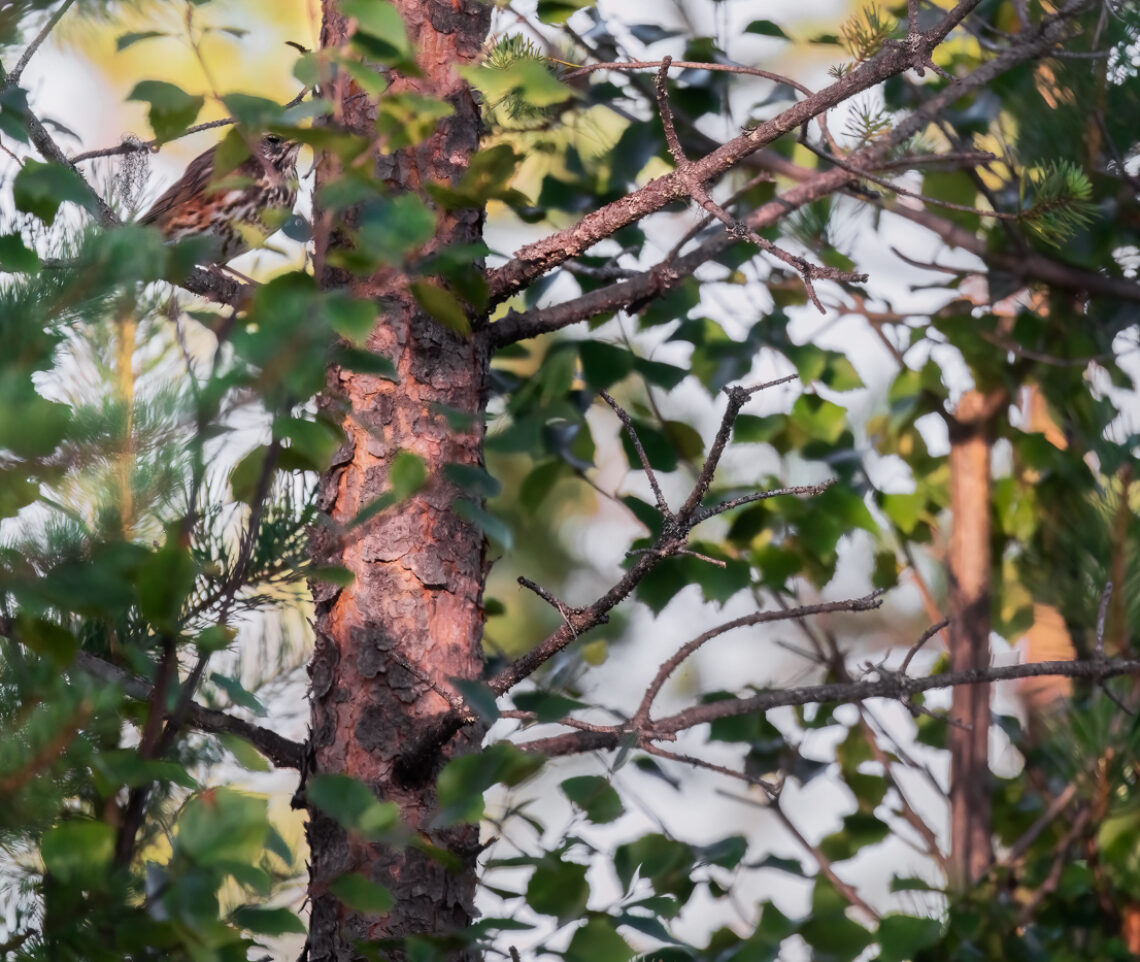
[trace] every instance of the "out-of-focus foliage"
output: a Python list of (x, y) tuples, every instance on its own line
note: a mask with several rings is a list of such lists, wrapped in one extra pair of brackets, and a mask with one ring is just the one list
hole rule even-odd
[[(296, 603), (307, 581), (338, 583), (344, 572), (312, 569), (304, 544), (316, 517), (309, 481), (336, 458), (342, 433), (310, 406), (330, 360), (379, 378), (397, 378), (394, 362), (364, 350), (378, 308), (320, 288), (302, 266), (265, 280), (239, 314), (170, 299), (202, 254), (192, 242), (165, 246), (154, 231), (129, 224), (100, 230), (78, 227), (91, 198), (72, 170), (30, 159), (4, 183), (13, 200), (0, 239), (0, 685), (0, 839), (8, 958), (244, 960), (271, 940), (303, 930), (288, 889), (303, 861), (235, 768), (266, 765), (245, 740), (195, 733), (186, 716), (196, 687), (213, 704), (263, 713), (262, 673), (243, 674), (237, 649), (261, 639), (285, 673), (293, 653), (273, 641), (273, 611)], [(865, 287), (827, 290), (836, 315), (863, 316), (860, 338), (880, 338), (891, 374), (861, 370), (869, 352), (824, 347), (803, 334), (805, 292), (795, 272), (765, 265), (741, 242), (652, 301), (572, 335), (513, 345), (497, 355), (488, 405), (487, 471), (466, 474), (474, 517), (503, 561), (489, 587), (487, 654), (514, 654), (559, 612), (535, 609), (510, 584), (518, 572), (579, 594), (606, 581), (589, 548), (558, 537), (605, 504), (629, 564), (661, 528), (636, 447), (597, 414), (603, 389), (627, 406), (647, 462), (673, 492), (701, 466), (710, 442), (708, 411), (725, 387), (774, 372), (797, 374), (800, 386), (737, 419), (730, 442), (735, 466), (708, 493), (706, 504), (808, 478), (838, 482), (814, 498), (777, 497), (738, 508), (639, 584), (634, 599), (666, 626), (685, 592), (716, 608), (751, 597), (786, 606), (827, 591), (856, 550), (867, 556), (859, 582), (888, 589), (919, 576), (947, 541), (948, 469), (930, 426), (967, 382), (1010, 400), (1038, 391), (1065, 443), (1005, 411), (993, 424), (1005, 461), (994, 491), (997, 630), (1014, 642), (1029, 624), (1035, 602), (1056, 605), (1081, 649), (1092, 650), (1104, 582), (1119, 579), (1107, 638), (1122, 655), (1137, 617), (1133, 403), (1135, 305), (1033, 284), (1005, 268), (935, 274), (941, 304), (928, 312), (893, 311), (874, 268)], [(847, 877), (910, 830), (899, 772), (909, 756), (862, 713), (815, 709), (720, 719), (685, 747), (716, 766), (740, 768), (751, 792), (778, 779), (801, 788), (828, 777), (848, 804), (835, 829), (791, 859), (732, 829), (699, 844), (664, 826), (631, 828), (645, 788), (664, 797), (685, 790), (680, 766), (627, 744), (604, 772), (558, 772), (557, 793), (575, 813), (571, 832), (531, 810), (530, 779), (555, 765), (502, 741), (452, 763), (440, 777), (441, 821), (450, 825), (492, 816), (505, 839), (481, 865), (497, 912), (467, 931), (412, 939), (409, 958), (445, 958), (460, 943), (504, 953), (524, 933), (569, 962), (706, 960), (901, 959), (1128, 959), (1126, 927), (1140, 915), (1134, 721), (1092, 686), (1032, 733), (1000, 720), (1024, 767), (993, 782), (993, 832), (1004, 855), (975, 890), (950, 894), (934, 876), (897, 875), (889, 910), (874, 920), (854, 909)], [(458, 182), (394, 195), (359, 158), (422, 143), (451, 106), (412, 93), (384, 97), (387, 69), (407, 69), (412, 52), (389, 4), (345, 1), (360, 29), (345, 50), (290, 56), (297, 83), (316, 89), (342, 71), (379, 102), (375, 142), (337, 131), (320, 99), (285, 109), (250, 82), (220, 91), (156, 69), (128, 85), (162, 141), (221, 111), (237, 121), (220, 150), (236, 160), (267, 129), (339, 158), (347, 172), (318, 199), (329, 216), (353, 207), (352, 243), (332, 264), (355, 274), (401, 270), (422, 309), (463, 334), (489, 304), (480, 248), (423, 253), (442, 210), (486, 209), (508, 227), (563, 225), (624, 195), (672, 165), (648, 72), (568, 78), (577, 61), (674, 58), (728, 64), (737, 56), (726, 30), (639, 21), (636, 9), (611, 24), (588, 3), (540, 0), (537, 20), (574, 27), (539, 47), (510, 26), (467, 78), (483, 93), (488, 139)], [(1111, 274), (1137, 250), (1137, 12), (1093, 6), (1067, 57), (1015, 67), (941, 113), (922, 152), (991, 148), (997, 158), (978, 173), (903, 164), (896, 172), (993, 255), (1040, 256)], [(990, 56), (985, 44), (1047, 14), (1046, 4), (985, 1), (967, 24), (976, 36), (938, 49), (935, 70), (896, 78), (845, 118), (843, 146), (868, 143)], [(600, 288), (711, 232), (675, 205), (526, 288), (510, 306), (521, 311)], [(666, 82), (682, 145), (694, 157), (713, 149), (710, 132), (763, 121), (788, 105), (783, 84), (686, 67)], [(843, 270), (898, 228), (888, 189), (871, 185), (813, 205), (763, 235)], [(511, 706), (541, 725), (575, 712), (633, 713), (594, 694), (611, 658), (639, 641), (618, 617), (574, 645)], [(118, 38), (128, 55), (183, 42), (207, 66), (223, 49), (252, 50), (262, 5), (228, 33), (222, 4), (143, 5)], [(761, 3), (743, 34), (778, 48), (824, 50), (842, 75), (901, 36), (907, 6), (881, 4), (808, 40)], [(364, 785), (317, 779), (308, 801), (362, 837), (421, 847)], [(836, 630), (807, 628), (794, 644), (812, 649), (819, 679), (852, 676)], [(746, 170), (723, 185), (739, 218), (769, 202), (786, 182)], [(425, 483), (423, 463), (407, 452), (392, 460), (391, 490), (368, 511), (391, 510)], [(0, 90), (0, 134), (30, 156), (26, 90)], [(914, 723), (896, 739), (939, 758), (946, 722), (916, 700)], [(803, 910), (785, 913), (771, 896), (742, 906), (738, 893), (758, 875), (799, 886)], [(391, 896), (368, 878), (349, 874), (335, 883), (345, 905), (382, 914)], [(0, 12), (0, 44), (33, 36), (48, 6), (24, 2)], [(697, 703), (743, 698), (776, 683), (748, 663), (730, 691), (695, 684)], [(793, 132), (768, 148), (813, 172), (833, 163), (800, 147)], [(904, 651), (920, 631), (906, 612), (873, 628)], [(1071, 785), (1074, 813), (1031, 828)], [(514, 788), (505, 812), (488, 808), (483, 794), (497, 784)], [(492, 720), (501, 709), (475, 684), (465, 696)], [(888, 489), (873, 480), (884, 457), (900, 471)], [(692, 936), (701, 917), (731, 918), (737, 922)], [(613, 484), (613, 458), (630, 482)]]

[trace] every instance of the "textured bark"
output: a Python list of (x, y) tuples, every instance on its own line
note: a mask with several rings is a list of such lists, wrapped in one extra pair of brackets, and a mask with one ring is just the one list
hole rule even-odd
[[(313, 536), (315, 558), (347, 567), (356, 577), (349, 587), (316, 586), (316, 643), (311, 667), (312, 772), (349, 774), (370, 786), (379, 799), (396, 802), (410, 830), (453, 854), (460, 869), (452, 872), (413, 849), (398, 850), (354, 837), (319, 812), (309, 810), (311, 922), (308, 955), (313, 961), (361, 959), (362, 943), (383, 957), (402, 958), (404, 953), (382, 941), (414, 934), (462, 930), (472, 920), (478, 831), (474, 826), (439, 831), (432, 823), (436, 807), (434, 778), (402, 778), (396, 762), (418, 733), (450, 709), (440, 691), (451, 690), (451, 679), (480, 675), (485, 558), (483, 533), (460, 518), (452, 505), (465, 494), (442, 475), (446, 464), (480, 465), (488, 358), (481, 341), (446, 330), (416, 307), (402, 272), (389, 268), (362, 280), (327, 266), (326, 254), (347, 242), (342, 227), (354, 220), (351, 213), (339, 224), (318, 210), (314, 214), (318, 277), (323, 289), (345, 288), (380, 305), (380, 319), (368, 346), (396, 364), (399, 382), (331, 367), (321, 405), (341, 423), (348, 440), (321, 481), (320, 506), (332, 523)], [(417, 53), (423, 77), (391, 76), (391, 91), (412, 90), (446, 100), (456, 111), (425, 144), (391, 155), (380, 150), (376, 174), (395, 192), (416, 191), (433, 182), (455, 183), (478, 144), (479, 116), (476, 102), (454, 68), (476, 57), (489, 25), (491, 6), (478, 0), (395, 0)], [(340, 528), (387, 489), (391, 460), (401, 451), (411, 451), (426, 462), (430, 481), (417, 495), (339, 537)], [(391, 890), (396, 904), (384, 917), (351, 911), (327, 892), (328, 884), (346, 872), (358, 872)], [(338, 121), (357, 133), (375, 137), (375, 106), (341, 71), (325, 94), (336, 104)], [(482, 211), (440, 212), (437, 234), (424, 253), (481, 238)], [(323, 0), (322, 48), (340, 47), (350, 28), (335, 0)], [(473, 725), (447, 747), (447, 755), (477, 745), (481, 734)], [(318, 187), (339, 175), (338, 160), (325, 157), (318, 169)]]
[[(989, 663), (991, 551), (989, 418), (1000, 399), (971, 391), (962, 397), (955, 416), (950, 422), (950, 457), (951, 530), (949, 552), (949, 637), (951, 672), (985, 668)], [(982, 876), (991, 862), (988, 738), (990, 719), (990, 685), (982, 684), (954, 688), (948, 739), (951, 758), (950, 779), (951, 830), (950, 882), (956, 887), (965, 887)]]

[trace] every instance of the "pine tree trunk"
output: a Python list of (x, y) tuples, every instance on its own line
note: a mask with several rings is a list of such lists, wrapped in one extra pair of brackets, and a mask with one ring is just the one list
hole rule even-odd
[[(990, 453), (989, 420), (1000, 398), (971, 391), (964, 395), (950, 424), (950, 458), (951, 530), (949, 552), (949, 646), (952, 672), (989, 666), (989, 647), (991, 591)], [(951, 829), (950, 883), (960, 889), (977, 880), (988, 868), (992, 859), (989, 789), (988, 738), (990, 719), (990, 685), (957, 686), (953, 692), (948, 743), (951, 756), (950, 781)]]
[[(439, 830), (431, 824), (436, 810), (434, 766), (412, 778), (396, 764), (421, 733), (450, 708), (440, 691), (452, 691), (451, 678), (477, 678), (481, 671), (482, 595), (486, 568), (483, 532), (461, 519), (453, 505), (464, 493), (444, 476), (446, 464), (480, 465), (488, 358), (473, 339), (452, 332), (424, 314), (408, 291), (406, 275), (389, 267), (363, 279), (328, 266), (328, 252), (346, 245), (353, 214), (336, 221), (314, 210), (318, 281), (323, 289), (347, 289), (378, 304), (381, 315), (368, 347), (396, 364), (398, 382), (331, 366), (321, 406), (342, 425), (347, 441), (320, 482), (320, 508), (333, 523), (313, 534), (313, 554), (320, 563), (344, 565), (356, 578), (348, 587), (316, 586), (316, 647), (310, 668), (312, 771), (352, 775), (372, 788), (379, 799), (396, 802), (411, 832), (454, 855), (460, 870), (450, 870), (412, 848), (398, 849), (360, 840), (314, 809), (309, 814), (311, 920), (308, 953), (312, 961), (360, 959), (359, 944), (414, 934), (462, 930), (472, 920), (478, 828)], [(426, 200), (425, 183), (455, 183), (479, 143), (479, 107), (454, 68), (476, 58), (488, 30), (491, 6), (479, 0), (396, 0), (424, 76), (412, 79), (392, 73), (389, 92), (413, 91), (443, 99), (455, 109), (425, 144), (377, 159), (375, 172), (394, 194), (413, 191)], [(389, 468), (402, 450), (413, 453), (426, 462), (430, 480), (416, 495), (338, 537), (338, 533), (359, 511), (389, 489)], [(353, 871), (390, 889), (396, 906), (384, 916), (350, 911), (326, 890), (331, 881)], [(375, 104), (341, 71), (325, 94), (337, 107), (337, 121), (355, 133), (375, 137)], [(424, 253), (481, 239), (482, 211), (440, 212), (437, 234)], [(344, 45), (350, 25), (334, 0), (323, 0), (322, 48)], [(337, 158), (325, 156), (317, 172), (317, 190), (340, 174)], [(478, 744), (479, 732), (470, 729), (447, 745), (447, 756)], [(383, 948), (383, 957), (402, 958), (404, 953)]]

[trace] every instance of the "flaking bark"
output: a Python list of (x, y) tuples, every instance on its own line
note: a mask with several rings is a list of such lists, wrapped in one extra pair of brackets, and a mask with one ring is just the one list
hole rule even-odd
[[(949, 549), (949, 643), (951, 671), (979, 670), (988, 667), (992, 573), (990, 507), (990, 419), (1001, 397), (970, 391), (964, 395), (950, 424), (950, 487), (952, 524)], [(990, 718), (990, 685), (979, 684), (954, 688), (948, 738), (950, 756), (951, 855), (949, 864), (952, 884), (962, 889), (982, 877), (992, 861), (989, 784), (988, 741)]]
[[(450, 708), (438, 690), (450, 690), (452, 678), (476, 678), (481, 671), (482, 595), (486, 567), (483, 532), (461, 519), (453, 504), (467, 495), (442, 475), (446, 464), (480, 465), (488, 355), (481, 341), (449, 331), (423, 313), (407, 289), (407, 277), (391, 267), (362, 280), (327, 266), (327, 252), (345, 244), (352, 211), (340, 223), (316, 210), (317, 276), (323, 289), (347, 289), (378, 304), (381, 314), (368, 346), (396, 364), (398, 382), (331, 366), (320, 405), (342, 425), (347, 441), (320, 482), (320, 507), (331, 523), (314, 534), (314, 554), (321, 562), (346, 566), (356, 579), (346, 588), (316, 587), (316, 647), (310, 668), (313, 772), (347, 774), (369, 784), (379, 799), (396, 802), (411, 832), (452, 854), (460, 869), (452, 872), (413, 848), (398, 849), (357, 839), (319, 811), (310, 810), (311, 916), (308, 956), (312, 961), (361, 959), (359, 943), (382, 944), (382, 955), (403, 958), (383, 940), (464, 929), (473, 918), (478, 828), (436, 829), (435, 780), (399, 778), (396, 762), (417, 734)], [(432, 182), (452, 184), (461, 176), (478, 144), (479, 114), (475, 100), (454, 69), (475, 57), (488, 29), (491, 6), (476, 0), (396, 0), (424, 76), (414, 79), (392, 74), (389, 91), (411, 90), (443, 99), (455, 109), (425, 144), (393, 154), (380, 154), (375, 173), (394, 192), (417, 191)], [(364, 507), (388, 490), (391, 461), (403, 450), (424, 460), (430, 480), (418, 494), (343, 535), (341, 530)], [(389, 914), (377, 917), (350, 910), (326, 890), (331, 881), (352, 871), (388, 888), (396, 902)], [(375, 105), (341, 72), (326, 93), (338, 106), (346, 128), (375, 137)], [(438, 233), (423, 253), (481, 239), (481, 211), (439, 212)], [(344, 45), (350, 27), (334, 0), (324, 0), (321, 43), (325, 49)], [(446, 747), (449, 755), (478, 745), (482, 733), (472, 725)], [(318, 189), (339, 174), (336, 157), (324, 159), (317, 175)], [(433, 773), (440, 758), (425, 762)]]

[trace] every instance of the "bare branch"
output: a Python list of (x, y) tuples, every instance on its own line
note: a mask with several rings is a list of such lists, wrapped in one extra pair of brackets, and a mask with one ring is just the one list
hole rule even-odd
[[(264, 728), (219, 710), (208, 708), (192, 702), (186, 717), (187, 722), (198, 731), (214, 734), (233, 734), (249, 742), (278, 767), (300, 769), (305, 749), (305, 745), (290, 740), (270, 729)], [(150, 682), (109, 663), (85, 651), (78, 651), (73, 664), (85, 673), (106, 683), (118, 686), (130, 697), (139, 700), (148, 700), (154, 687)]]
[(614, 412), (622, 423), (625, 431), (631, 442), (636, 452), (653, 491), (658, 509), (664, 518), (672, 520), (674, 516), (663, 494), (655, 473), (649, 461), (629, 415), (613, 398), (609, 393), (603, 390), (598, 393)]
[(763, 713), (774, 708), (822, 703), (834, 704), (860, 703), (877, 697), (902, 701), (926, 691), (1033, 677), (1058, 676), (1092, 680), (1140, 673), (1140, 659), (1111, 659), (1104, 661), (1050, 661), (949, 672), (917, 678), (889, 674), (875, 679), (808, 686), (767, 691), (753, 696), (692, 706), (670, 716), (653, 720), (651, 731), (637, 733), (628, 725), (615, 725), (607, 731), (573, 732), (517, 743), (520, 748), (554, 756), (617, 748), (632, 733), (648, 741), (673, 739), (677, 733), (723, 718)]
[(769, 808), (804, 849), (808, 851), (816, 862), (820, 871), (832, 884), (835, 888), (851, 905), (860, 909), (872, 919), (878, 920), (880, 916), (858, 894), (854, 887), (843, 881), (836, 873), (830, 861), (819, 847), (810, 843), (782, 808), (778, 799), (774, 799)]
[[(204, 131), (233, 125), (238, 122), (230, 116), (190, 126), (175, 136), (164, 141), (157, 138), (145, 141), (135, 138), (126, 139), (116, 146), (87, 151), (74, 155), (69, 159), (73, 165), (94, 159), (146, 151), (150, 152), (165, 144)], [(292, 100), (282, 105), (282, 109), (286, 110), (301, 103), (308, 92), (308, 88), (303, 88)], [(287, 42), (291, 46), (295, 46), (291, 42)]]
[(942, 620), (928, 628), (908, 651), (899, 669), (898, 670), (900, 674), (905, 674), (909, 667), (911, 662), (915, 656), (930, 639), (949, 625), (949, 618), (943, 618)]
[(677, 135), (672, 111), (668, 98), (666, 83), (669, 67), (672, 62), (672, 58), (667, 56), (660, 63), (660, 68), (656, 76), (654, 86), (659, 112), (663, 125), (667, 145), (675, 164), (679, 167), (687, 163), (687, 159), (681, 146)]
[(813, 496), (823, 493), (836, 483), (835, 479), (828, 480), (814, 485), (794, 486), (755, 492), (737, 497), (700, 510), (694, 515), (694, 522), (699, 523), (712, 517), (745, 505), (779, 496), (789, 495), (802, 496)]
[(1105, 656), (1105, 648), (1104, 633), (1107, 614), (1114, 587), (1112, 581), (1108, 581), (1103, 590), (1099, 605), (1096, 624), (1095, 649), (1096, 657), (1102, 660)]
[(804, 618), (817, 614), (841, 611), (865, 611), (881, 607), (881, 591), (876, 591), (861, 598), (807, 605), (795, 608), (755, 612), (714, 627), (702, 633), (684, 645), (662, 664), (648, 687), (634, 718), (634, 724), (640, 727), (651, 727), (650, 714), (652, 704), (667, 680), (680, 665), (706, 643), (716, 637), (739, 628), (778, 621)]
[(1011, 867), (1026, 854), (1033, 844), (1056, 818), (1061, 815), (1075, 796), (1077, 791), (1076, 783), (1070, 783), (1058, 796), (1053, 799), (1046, 809), (1010, 848), (1003, 858), (994, 865), (1001, 867)]
[(760, 68), (715, 62), (677, 60), (667, 57), (658, 61), (634, 61), (608, 62), (589, 64), (578, 67), (563, 76), (564, 81), (569, 81), (599, 70), (632, 71), (660, 68), (666, 71), (671, 67), (681, 69), (689, 69), (713, 72), (723, 72), (763, 78), (792, 87), (806, 96), (811, 96), (815, 93), (809, 88), (793, 78)]
[[(587, 250), (600, 240), (687, 195), (686, 179), (704, 184), (716, 178), (749, 155), (844, 100), (910, 68), (926, 63), (932, 51), (981, 0), (963, 0), (910, 51), (903, 44), (887, 44), (883, 51), (831, 85), (718, 148), (700, 160), (654, 180), (625, 197), (586, 215), (576, 224), (520, 249), (511, 261), (488, 274), (491, 304), (499, 303), (538, 276)], [(1071, 0), (1056, 14), (1045, 20), (1016, 45), (963, 78), (957, 78), (896, 126), (888, 137), (864, 149), (866, 157), (857, 157), (860, 165), (884, 156), (892, 146), (906, 141), (935, 116), (966, 93), (983, 86), (1014, 65), (1047, 52), (1063, 37), (1068, 20), (1086, 7), (1090, 0)]]
[(7, 84), (12, 85), (18, 84), (24, 70), (33, 56), (71, 6), (74, 4), (75, 0), (63, 0), (59, 8), (51, 15), (38, 33), (29, 44), (8, 76)]

